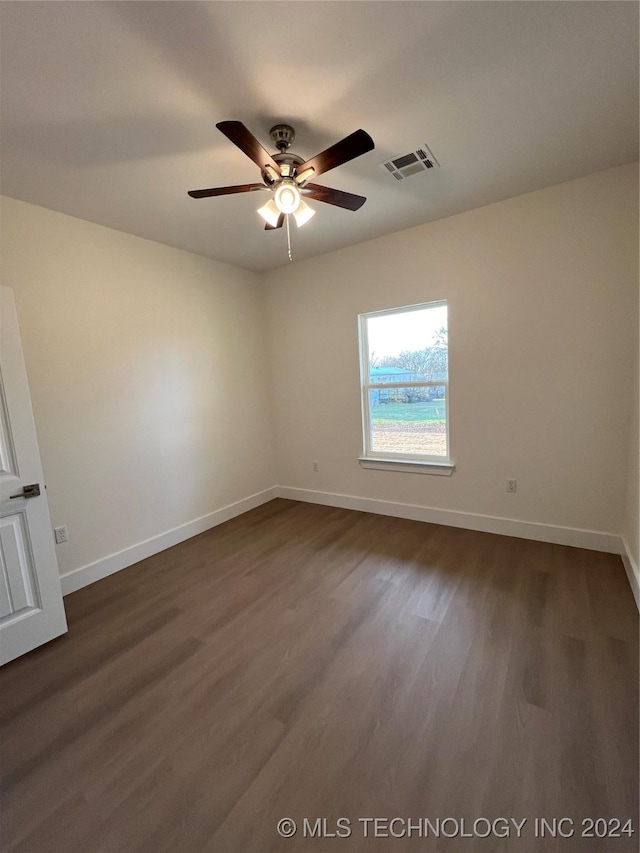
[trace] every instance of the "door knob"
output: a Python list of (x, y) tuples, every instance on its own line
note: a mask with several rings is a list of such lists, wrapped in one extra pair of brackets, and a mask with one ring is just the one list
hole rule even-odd
[(40, 495), (40, 487), (37, 483), (35, 484), (25, 485), (22, 492), (18, 494), (10, 496), (10, 499), (21, 498), (31, 498), (36, 497)]

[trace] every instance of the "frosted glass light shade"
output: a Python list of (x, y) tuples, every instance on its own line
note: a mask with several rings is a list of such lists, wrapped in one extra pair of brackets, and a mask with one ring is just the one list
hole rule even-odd
[(297, 226), (300, 227), (310, 220), (315, 214), (315, 210), (310, 207), (304, 200), (301, 200), (298, 207), (293, 214), (295, 218)]
[(273, 199), (270, 199), (266, 204), (257, 211), (264, 220), (270, 225), (275, 228), (277, 226), (280, 215), (280, 212)]

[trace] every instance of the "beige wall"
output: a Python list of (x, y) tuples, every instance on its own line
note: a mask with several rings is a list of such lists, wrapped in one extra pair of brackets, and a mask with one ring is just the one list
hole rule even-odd
[(265, 357), (264, 291), (258, 275), (4, 197), (2, 201), (2, 283), (14, 288), (53, 525), (68, 524), (70, 542), (56, 548), (62, 574), (120, 551), (273, 485), (276, 479), (272, 458)]
[[(630, 421), (630, 429), (625, 516), (622, 532), (629, 556), (633, 562), (632, 570), (635, 575), (636, 589), (640, 588), (640, 464), (639, 460), (640, 452), (639, 391), (639, 378), (638, 361), (632, 383), (632, 407)], [(639, 341), (636, 337), (636, 348)]]
[[(266, 275), (278, 464), (281, 485), (618, 534), (624, 525), (633, 362), (637, 356), (638, 280), (637, 167), (630, 164), (279, 269)], [(449, 302), (451, 448), (457, 469), (451, 478), (361, 469), (356, 459), (362, 450), (356, 317), (358, 313), (442, 299)], [(505, 493), (506, 477), (518, 478), (517, 495)], [(319, 461), (319, 473), (312, 472), (313, 460)]]
[[(2, 198), (2, 283), (14, 287), (53, 523), (68, 525), (70, 542), (56, 548), (62, 574), (97, 561), (277, 484), (284, 486), (623, 535), (638, 563), (638, 422), (628, 388), (637, 387), (638, 270), (637, 168), (628, 165), (282, 268), (261, 276), (17, 201)], [(358, 382), (357, 313), (438, 299), (449, 301), (451, 385), (451, 441), (456, 470), (451, 478), (361, 469), (356, 460), (362, 449)], [(518, 478), (517, 495), (506, 494), (505, 477)]]

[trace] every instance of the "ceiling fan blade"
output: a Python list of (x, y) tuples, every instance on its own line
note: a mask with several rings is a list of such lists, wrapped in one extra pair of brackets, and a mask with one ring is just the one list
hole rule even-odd
[(257, 165), (263, 170), (268, 166), (275, 170), (278, 175), (280, 175), (280, 167), (270, 154), (262, 147), (258, 141), (244, 125), (238, 121), (224, 121), (216, 124), (216, 126), (219, 130)]
[(275, 230), (282, 227), (282, 226), (284, 222), (285, 216), (284, 214), (280, 214), (278, 221), (276, 226), (273, 226), (268, 223), (266, 223), (264, 231), (265, 230)]
[(315, 177), (349, 161), (375, 148), (372, 138), (364, 130), (360, 129), (345, 138), (301, 165), (296, 170), (298, 174), (309, 168), (313, 168)]
[(194, 198), (201, 198), (254, 191), (257, 190), (266, 189), (264, 184), (253, 183), (255, 184), (247, 184), (198, 190), (188, 191), (188, 195)]
[(343, 208), (354, 211), (358, 210), (366, 202), (366, 197), (361, 196), (346, 192), (315, 184), (307, 184), (302, 191), (303, 195), (320, 202), (325, 202)]

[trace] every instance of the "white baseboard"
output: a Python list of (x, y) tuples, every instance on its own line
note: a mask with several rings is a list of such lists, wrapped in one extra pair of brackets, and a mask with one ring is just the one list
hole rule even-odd
[(640, 610), (640, 575), (626, 542), (619, 536), (607, 533), (490, 516), (348, 495), (282, 486), (275, 486), (245, 498), (144, 541), (62, 575), (61, 582), (63, 595), (69, 594), (261, 505), (277, 497), (468, 529), (612, 553), (621, 555), (635, 599)]
[(551, 525), (436, 508), (326, 492), (280, 486), (278, 490), (278, 496), (290, 499), (427, 522), (563, 545), (623, 555), (625, 549), (620, 536), (602, 532)]
[(630, 585), (639, 611), (640, 611), (640, 571), (632, 556), (628, 543), (623, 539), (623, 544), (625, 552), (622, 554), (622, 558)]
[(272, 487), (233, 503), (142, 542), (66, 573), (61, 576), (62, 593), (66, 595), (123, 569), (261, 505), (279, 496), (277, 487)]

